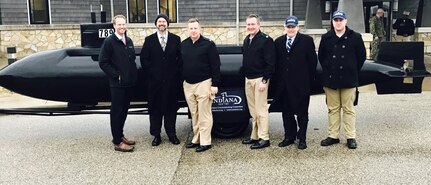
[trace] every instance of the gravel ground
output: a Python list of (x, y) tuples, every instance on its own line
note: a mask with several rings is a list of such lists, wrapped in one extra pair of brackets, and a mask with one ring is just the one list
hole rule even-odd
[(318, 143), (327, 136), (327, 118), (323, 95), (312, 96), (310, 108), (310, 120), (308, 132), (308, 149), (298, 151), (296, 144), (281, 149), (276, 145), (282, 140), (284, 133), (280, 114), (274, 112), (270, 117), (270, 127), (271, 147), (260, 150), (252, 150), (239, 142), (248, 136), (250, 129), (242, 137), (231, 139), (213, 139), (213, 148), (203, 153), (197, 153), (184, 147), (191, 138), (190, 122), (186, 116), (178, 116), (177, 128), (178, 136), (182, 142), (179, 146), (168, 143), (166, 135), (162, 134), (163, 142), (159, 147), (152, 147), (150, 143), (152, 139), (149, 133), (148, 115), (129, 115), (125, 128), (126, 136), (137, 141), (136, 151), (132, 153), (115, 152), (110, 142), (109, 115), (43, 116), (19, 115), (0, 115), (0, 184), (430, 184), (431, 166), (431, 124), (430, 114), (431, 92), (407, 95), (378, 95), (371, 92), (361, 94), (359, 104), (356, 108), (357, 114), (357, 134), (358, 148), (354, 150), (347, 150), (345, 137), (341, 137), (341, 143), (331, 147), (321, 147)]

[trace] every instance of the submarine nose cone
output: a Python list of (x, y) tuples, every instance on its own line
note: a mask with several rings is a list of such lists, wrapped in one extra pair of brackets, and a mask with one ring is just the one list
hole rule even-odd
[(9, 83), (7, 82), (10, 82), (10, 74), (8, 74), (8, 71), (4, 69), (3, 69), (1, 70), (0, 71), (0, 86), (3, 87), (7, 88), (7, 87)]

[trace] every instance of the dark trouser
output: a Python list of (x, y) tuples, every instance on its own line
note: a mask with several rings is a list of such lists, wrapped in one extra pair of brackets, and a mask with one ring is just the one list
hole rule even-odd
[[(300, 104), (299, 107), (292, 107), (291, 101), (289, 100), (288, 95), (284, 97), (282, 116), (283, 120), (283, 124), (285, 132), (285, 139), (290, 139), (295, 140), (296, 138), (300, 140), (305, 141), (306, 139), (306, 135), (308, 123), (308, 112), (309, 98)], [(295, 120), (295, 116), (296, 114), (296, 118)]]
[(175, 130), (176, 124), (176, 111), (166, 111), (165, 113), (161, 113), (163, 112), (159, 110), (152, 110), (149, 116), (150, 118), (150, 134), (154, 136), (159, 136), (161, 132), (162, 123), (162, 119), (164, 119), (164, 125), (166, 133), (168, 137), (172, 137), (176, 135), (176, 128)]
[(110, 117), (111, 131), (113, 138), (112, 142), (115, 144), (120, 144), (121, 142), (121, 138), (124, 137), (123, 132), (123, 130), (128, 111), (130, 105), (131, 93), (133, 88), (124, 88), (112, 87), (110, 88), (111, 94), (111, 102)]

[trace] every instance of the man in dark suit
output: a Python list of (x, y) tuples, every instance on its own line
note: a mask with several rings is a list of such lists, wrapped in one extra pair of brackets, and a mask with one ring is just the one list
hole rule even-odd
[(308, 110), (312, 84), (316, 70), (317, 58), (315, 47), (312, 37), (299, 33), (298, 20), (296, 16), (289, 16), (285, 22), (285, 30), (286, 34), (279, 37), (275, 40), (275, 43), (277, 60), (275, 69), (276, 69), (274, 84), (275, 90), (275, 98), (270, 108), (270, 111), (282, 111), (283, 124), (285, 131), (285, 137), (283, 141), (279, 143), (279, 147), (284, 147), (293, 144), (297, 138), (299, 139), (298, 148), (303, 149), (307, 148), (306, 141), (306, 134), (308, 122)]
[(158, 146), (161, 142), (161, 136), (162, 118), (164, 121), (164, 126), (170, 142), (176, 145), (180, 143), (180, 142), (176, 135), (176, 114), (179, 107), (178, 104), (178, 98), (181, 88), (180, 72), (181, 60), (180, 44), (181, 42), (180, 37), (168, 31), (169, 21), (168, 17), (164, 14), (160, 14), (156, 17), (155, 24), (157, 28), (157, 32), (145, 38), (145, 42), (141, 51), (140, 58), (142, 66), (147, 78), (148, 84), (148, 99), (149, 107), (150, 129), (150, 134), (154, 136), (152, 143), (152, 146)]
[(104, 40), (99, 56), (99, 65), (100, 67), (108, 77), (110, 86), (111, 100), (110, 118), (111, 132), (113, 137), (114, 151), (131, 152), (134, 148), (135, 142), (125, 138), (123, 134), (123, 130), (128, 111), (130, 105), (130, 101), (133, 89), (137, 80), (137, 69), (135, 61), (136, 57), (135, 54), (134, 45), (131, 39), (126, 36), (126, 18), (122, 15), (118, 15), (113, 18), (113, 26), (116, 32)]

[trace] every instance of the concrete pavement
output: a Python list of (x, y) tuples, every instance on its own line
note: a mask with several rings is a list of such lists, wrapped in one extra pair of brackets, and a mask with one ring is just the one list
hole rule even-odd
[(186, 149), (185, 144), (191, 140), (191, 125), (186, 116), (178, 116), (177, 131), (182, 144), (174, 146), (168, 142), (166, 135), (162, 134), (163, 143), (158, 147), (152, 147), (149, 131), (148, 116), (138, 115), (129, 115), (125, 128), (126, 136), (137, 141), (136, 151), (132, 153), (115, 152), (110, 142), (109, 115), (45, 116), (13, 115), (0, 115), (0, 180), (0, 184), (430, 184), (431, 167), (431, 108), (431, 92), (407, 95), (378, 95), (371, 93), (361, 93), (359, 105), (356, 107), (357, 115), (358, 150), (350, 150), (345, 146), (346, 140), (342, 136), (340, 144), (328, 147), (320, 147), (320, 141), (326, 137), (327, 118), (324, 95), (312, 96), (310, 108), (310, 122), (308, 132), (308, 148), (304, 150), (297, 150), (296, 145), (280, 148), (276, 145), (283, 139), (284, 133), (280, 114), (276, 113), (270, 115), (270, 127), (271, 147), (260, 150), (251, 150), (247, 146), (240, 143), (242, 138), (247, 138), (250, 130), (242, 137), (233, 139), (213, 139), (213, 148), (203, 153), (197, 153), (190, 149)]

